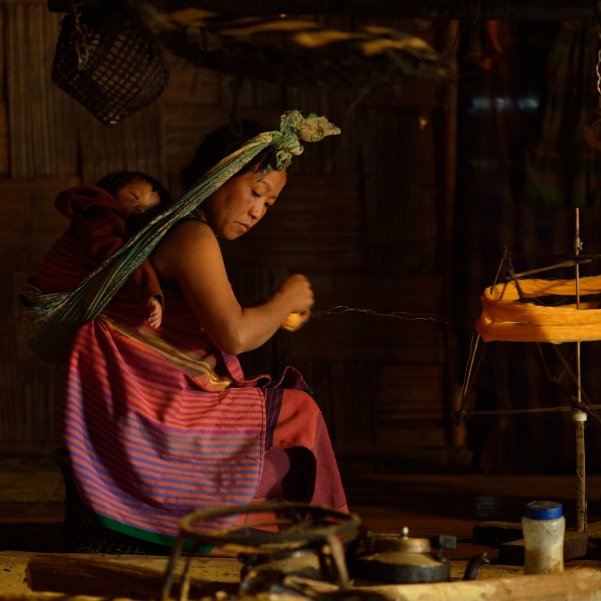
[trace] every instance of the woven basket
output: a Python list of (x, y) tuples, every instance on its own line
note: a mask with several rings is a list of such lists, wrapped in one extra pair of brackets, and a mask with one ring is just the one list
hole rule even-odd
[(114, 125), (127, 116), (153, 103), (160, 95), (168, 82), (169, 72), (160, 45), (146, 25), (125, 9), (113, 3), (108, 8), (101, 3), (86, 5), (77, 16), (69, 14), (63, 18), (52, 67), (52, 79), (57, 86), (79, 102), (105, 125)]

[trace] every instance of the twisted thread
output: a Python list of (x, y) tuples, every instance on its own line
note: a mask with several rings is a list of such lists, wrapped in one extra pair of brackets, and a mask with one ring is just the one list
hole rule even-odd
[(358, 313), (381, 318), (390, 318), (413, 321), (430, 321), (452, 326), (460, 326), (473, 328), (473, 323), (454, 319), (447, 318), (432, 314), (422, 313), (413, 313), (404, 311), (382, 312), (378, 312), (372, 309), (364, 308), (351, 307), (343, 305), (338, 305), (326, 310), (318, 310), (311, 313), (313, 317), (318, 317), (336, 316), (348, 313)]

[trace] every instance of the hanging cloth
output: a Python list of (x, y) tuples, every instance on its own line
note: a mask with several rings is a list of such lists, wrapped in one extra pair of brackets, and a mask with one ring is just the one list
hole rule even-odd
[(601, 185), (601, 153), (585, 142), (584, 131), (587, 123), (598, 110), (598, 95), (595, 89), (597, 52), (599, 40), (598, 33), (583, 23), (566, 22), (562, 24), (548, 59), (547, 79), (549, 87), (540, 136), (530, 142), (526, 152), (526, 175), (524, 197), (528, 202), (561, 209), (591, 206), (599, 202)]
[(316, 142), (329, 135), (339, 134), (341, 130), (322, 116), (291, 109), (281, 116), (279, 131), (263, 132), (215, 165), (197, 185), (184, 194), (167, 209), (156, 217), (96, 268), (73, 290), (54, 293), (46, 293), (30, 283), (19, 293), (23, 307), (21, 326), (25, 340), (34, 353), (45, 360), (54, 363), (64, 362), (68, 357), (72, 343), (79, 327), (99, 315), (135, 269), (146, 259), (162, 238), (176, 222), (186, 216), (263, 150), (268, 147), (273, 147), (275, 151), (274, 169), (283, 170), (289, 166), (293, 157), (301, 154), (304, 149), (301, 142)]

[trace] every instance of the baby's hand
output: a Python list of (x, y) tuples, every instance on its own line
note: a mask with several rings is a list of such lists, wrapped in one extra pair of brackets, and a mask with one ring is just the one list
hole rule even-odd
[(147, 314), (146, 321), (150, 327), (157, 329), (162, 323), (162, 305), (156, 297), (152, 297), (148, 300), (147, 307)]

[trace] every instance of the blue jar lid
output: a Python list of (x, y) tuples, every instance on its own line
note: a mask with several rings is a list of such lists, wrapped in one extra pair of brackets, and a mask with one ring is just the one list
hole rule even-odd
[(526, 504), (524, 508), (524, 517), (531, 519), (544, 520), (548, 520), (560, 518), (563, 514), (562, 509), (562, 504), (554, 501), (533, 501)]

